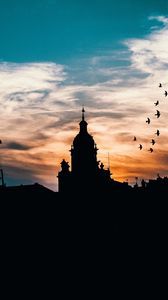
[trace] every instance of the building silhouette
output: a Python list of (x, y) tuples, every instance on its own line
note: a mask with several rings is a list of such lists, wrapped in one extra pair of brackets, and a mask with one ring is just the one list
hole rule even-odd
[(136, 183), (133, 187), (127, 184), (129, 182), (121, 182), (114, 180), (111, 176), (110, 168), (105, 169), (103, 163), (97, 159), (97, 155), (98, 149), (93, 137), (89, 132), (87, 128), (88, 124), (85, 119), (85, 111), (83, 107), (82, 112), (82, 117), (79, 126), (79, 132), (73, 140), (70, 151), (71, 159), (71, 167), (64, 158), (61, 162), (61, 169), (58, 173), (58, 192), (55, 192), (37, 183), (30, 185), (7, 186), (4, 179), (3, 169), (0, 169), (0, 199), (8, 197), (11, 198), (31, 199), (33, 197), (60, 199), (64, 199), (64, 194), (74, 196), (74, 199), (84, 198), (83, 195), (93, 195), (92, 199), (105, 199), (111, 200), (116, 203), (121, 195), (121, 199), (128, 204), (128, 199), (148, 199), (153, 198), (154, 195), (158, 194), (158, 197), (167, 196), (168, 194), (168, 177), (162, 177), (158, 175), (157, 179), (141, 180), (141, 185), (137, 184), (138, 177), (136, 177)]
[[(138, 185), (136, 176), (136, 183), (134, 187), (129, 186), (128, 182), (122, 183), (114, 180), (111, 176), (110, 169), (105, 169), (103, 164), (97, 158), (98, 148), (93, 138), (88, 132), (84, 112), (82, 108), (82, 118), (79, 124), (79, 132), (74, 139), (70, 150), (71, 158), (71, 166), (63, 159), (61, 163), (61, 169), (58, 175), (58, 192), (55, 192), (37, 183), (29, 185), (7, 186), (4, 183), (3, 172), (0, 172), (0, 195), (1, 205), (7, 205), (7, 219), (3, 208), (4, 224), (11, 223), (10, 228), (14, 228), (14, 238), (21, 227), (21, 233), (19, 237), (20, 242), (28, 231), (27, 237), (31, 236), (35, 242), (40, 235), (44, 243), (44, 234), (46, 234), (46, 245), (48, 245), (48, 239), (53, 242), (53, 236), (56, 236), (56, 242), (58, 245), (58, 232), (61, 236), (60, 245), (67, 235), (69, 240), (72, 241), (72, 235), (74, 232), (74, 239), (79, 244), (79, 236), (82, 239), (81, 244), (83, 248), (85, 236), (89, 237), (89, 247), (91, 242), (95, 243), (96, 238), (99, 244), (100, 238), (107, 244), (107, 248), (111, 245), (119, 245), (121, 241), (121, 247), (117, 247), (116, 253), (125, 247), (129, 243), (134, 247), (136, 238), (138, 246), (144, 242), (145, 248), (149, 238), (155, 241), (157, 235), (164, 240), (167, 233), (167, 215), (168, 177), (161, 178), (159, 174), (157, 179), (147, 181), (143, 179), (140, 186)], [(64, 248), (67, 248), (67, 241)], [(5, 221), (9, 218), (9, 222)]]
[(96, 144), (92, 136), (88, 133), (87, 126), (88, 124), (85, 119), (85, 111), (83, 107), (82, 112), (82, 119), (79, 124), (79, 133), (75, 137), (71, 146), (70, 152), (71, 154), (71, 170), (68, 162), (63, 159), (61, 163), (61, 170), (58, 174), (58, 188), (60, 193), (72, 193), (76, 194), (79, 190), (83, 193), (88, 192), (110, 192), (117, 189), (122, 189), (129, 188), (127, 183), (123, 183), (113, 180), (111, 177), (110, 169), (104, 169), (104, 165), (97, 160), (97, 155), (98, 149)]

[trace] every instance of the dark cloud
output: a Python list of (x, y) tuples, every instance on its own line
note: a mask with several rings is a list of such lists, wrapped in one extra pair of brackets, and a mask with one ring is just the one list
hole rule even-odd
[(47, 98), (51, 91), (46, 89), (42, 90), (40, 89), (36, 89), (38, 90), (24, 91), (17, 92), (11, 93), (6, 95), (6, 99), (10, 100), (11, 101), (15, 101), (22, 102), (32, 94), (37, 94), (37, 97), (36, 102), (40, 101), (44, 101)]
[(23, 102), (25, 99), (24, 100), (25, 96), (25, 93), (19, 92), (15, 92), (17, 93), (13, 93), (11, 94), (6, 96), (7, 99), (11, 101)]
[(14, 150), (22, 150), (20, 151), (24, 150), (22, 151), (27, 150), (28, 150), (32, 148), (33, 147), (26, 144), (23, 144), (15, 142), (10, 142), (5, 144), (5, 148), (11, 149)]
[(67, 107), (67, 102), (64, 102), (60, 100), (56, 100), (52, 101), (53, 106), (54, 105), (58, 105), (63, 108)]
[(38, 141), (36, 140), (41, 141), (45, 141), (49, 139), (48, 135), (45, 134), (41, 132), (37, 131), (33, 133), (32, 138), (33, 140)]

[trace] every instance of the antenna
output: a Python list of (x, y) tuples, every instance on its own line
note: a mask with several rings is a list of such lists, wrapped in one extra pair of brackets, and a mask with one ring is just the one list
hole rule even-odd
[(3, 169), (0, 169), (0, 172), (1, 176), (0, 174), (1, 184), (3, 186), (5, 186), (4, 179)]
[(109, 151), (108, 154), (108, 168), (110, 171), (110, 162)]
[[(4, 175), (2, 167), (0, 170), (0, 174), (1, 186), (5, 186), (4, 179)], [(0, 140), (0, 144), (2, 144), (2, 140)]]

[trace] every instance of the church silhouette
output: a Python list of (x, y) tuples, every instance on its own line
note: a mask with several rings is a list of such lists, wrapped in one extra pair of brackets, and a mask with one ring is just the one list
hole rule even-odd
[(64, 158), (61, 162), (61, 170), (59, 171), (57, 176), (58, 180), (58, 192), (55, 192), (38, 183), (35, 183), (31, 185), (6, 186), (2, 169), (0, 169), (0, 179), (1, 183), (0, 188), (0, 197), (4, 198), (8, 197), (13, 198), (29, 199), (33, 197), (37, 198), (54, 199), (63, 199), (65, 194), (66, 195), (74, 196), (74, 199), (81, 199), (85, 195), (89, 196), (93, 195), (92, 199), (99, 198), (102, 202), (102, 199), (109, 199), (116, 203), (120, 197), (123, 201), (130, 199), (150, 199), (157, 195), (161, 197), (168, 195), (168, 176), (162, 178), (158, 173), (157, 179), (150, 179), (147, 181), (143, 179), (141, 181), (141, 185), (136, 184), (133, 186), (128, 185), (128, 182), (121, 182), (114, 180), (111, 176), (110, 168), (105, 169), (103, 163), (97, 160), (97, 156), (98, 148), (91, 134), (89, 134), (87, 128), (88, 124), (85, 119), (85, 111), (83, 107), (82, 112), (82, 118), (79, 124), (79, 132), (75, 137), (72, 143), (70, 151), (71, 157), (71, 169), (68, 162)]
[(104, 169), (104, 165), (97, 160), (97, 155), (98, 149), (96, 144), (92, 136), (88, 133), (87, 126), (88, 124), (85, 119), (85, 111), (83, 107), (82, 112), (82, 119), (79, 124), (80, 129), (79, 132), (74, 139), (70, 150), (71, 156), (71, 170), (68, 162), (66, 162), (64, 158), (61, 163), (61, 170), (58, 174), (58, 188), (60, 193), (71, 193), (76, 194), (80, 190), (82, 193), (99, 192), (97, 193), (104, 192), (102, 193), (115, 191), (119, 189), (121, 190), (130, 189), (127, 182), (122, 183), (114, 180), (111, 177), (110, 169)]
[[(148, 181), (142, 180), (141, 185), (136, 184), (132, 187), (126, 182), (120, 182), (113, 179), (109, 168), (105, 169), (103, 164), (97, 158), (98, 148), (92, 136), (88, 132), (87, 127), (88, 125), (85, 119), (85, 112), (83, 107), (82, 112), (82, 118), (79, 124), (79, 132), (73, 140), (70, 151), (71, 157), (71, 168), (65, 158), (61, 162), (61, 169), (58, 173), (58, 192), (55, 192), (37, 183), (30, 185), (6, 186), (4, 182), (3, 172), (0, 173), (1, 177), (2, 185), (0, 185), (0, 200), (15, 200), (10, 202), (10, 214), (6, 209), (11, 221), (13, 217), (12, 227), (16, 222), (15, 215), (22, 219), (20, 223), (30, 227), (32, 234), (36, 240), (35, 228), (39, 229), (39, 223), (41, 227), (41, 237), (44, 232), (50, 232), (50, 237), (52, 240), (56, 229), (60, 231), (63, 237), (67, 232), (71, 238), (71, 232), (76, 232), (77, 239), (83, 233), (87, 232), (91, 241), (96, 235), (98, 241), (101, 232), (103, 239), (111, 241), (111, 236), (116, 237), (123, 241), (130, 239), (131, 243), (137, 236), (138, 240), (144, 237), (146, 242), (150, 236), (155, 239), (156, 233), (164, 237), (167, 226), (167, 214), (166, 203), (168, 192), (168, 177), (163, 178), (158, 175), (157, 179)], [(7, 201), (0, 202), (8, 205)]]

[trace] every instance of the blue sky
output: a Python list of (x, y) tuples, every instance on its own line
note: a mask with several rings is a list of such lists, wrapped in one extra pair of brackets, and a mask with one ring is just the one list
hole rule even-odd
[[(141, 178), (153, 178), (159, 172), (161, 176), (168, 175), (168, 134), (167, 130), (168, 108), (164, 94), (164, 90), (168, 88), (168, 44), (167, 40), (168, 32), (168, 0), (148, 0), (144, 1), (128, 0), (119, 1), (101, 0), (94, 1), (36, 0), (18, 1), (0, 0), (0, 113), (1, 117), (0, 128), (0, 138), (3, 142), (0, 150), (0, 163), (3, 167), (7, 184), (14, 184), (38, 182), (56, 190), (56, 175), (60, 167), (60, 162), (63, 157), (70, 162), (69, 151), (73, 138), (77, 133), (81, 114), (81, 106), (85, 105), (87, 120), (89, 124), (89, 130), (94, 136), (99, 148), (99, 158), (107, 166), (107, 153), (110, 154), (111, 169), (114, 179), (123, 181), (127, 179), (131, 182), (135, 182), (135, 176)], [(148, 150), (151, 145), (151, 141), (158, 126), (162, 133), (156, 143), (154, 153), (150, 154)], [(161, 119), (156, 120), (153, 101), (160, 100)], [(145, 120), (147, 116), (151, 117), (152, 123), (147, 128)], [(138, 134), (137, 145), (132, 143), (132, 137)], [(158, 88), (158, 82), (163, 82), (163, 90)], [(143, 151), (139, 151), (139, 143), (143, 143)]]
[(0, 0), (0, 26), (1, 30), (0, 45), (0, 59), (6, 61), (18, 62), (39, 61), (53, 61), (64, 64), (70, 64), (73, 59), (92, 55), (98, 53), (99, 55), (106, 51), (110, 51), (121, 46), (121, 41), (126, 38), (144, 36), (149, 31), (148, 18), (151, 15), (166, 15), (168, 8), (168, 0), (125, 0), (121, 1), (105, 0), (70, 0), (14, 0)]

